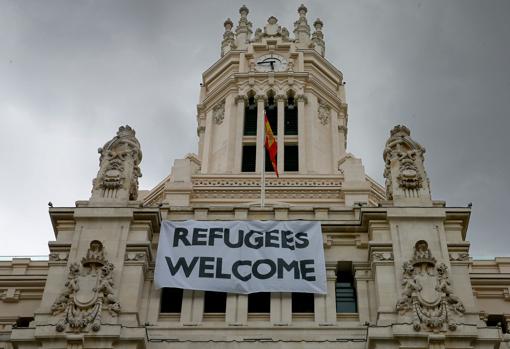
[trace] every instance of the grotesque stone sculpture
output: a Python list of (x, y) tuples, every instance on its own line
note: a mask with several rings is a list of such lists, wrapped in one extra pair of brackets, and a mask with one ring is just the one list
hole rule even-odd
[(413, 328), (418, 331), (424, 328), (434, 331), (442, 330), (446, 324), (449, 330), (455, 330), (457, 326), (452, 318), (452, 314), (462, 315), (466, 310), (459, 298), (454, 295), (449, 279), (447, 266), (443, 263), (437, 264), (436, 260), (432, 255), (425, 240), (421, 240), (416, 243), (413, 258), (403, 264), (402, 286), (403, 290), (400, 298), (397, 303), (396, 308), (402, 315), (412, 311), (413, 324)]
[(138, 195), (138, 178), (142, 176), (139, 166), (142, 159), (142, 154), (139, 143), (135, 136), (135, 131), (129, 126), (121, 126), (118, 131), (116, 136), (102, 147), (98, 149), (100, 156), (100, 167), (97, 176), (93, 182), (91, 201), (121, 201), (136, 200)]
[(410, 131), (406, 126), (398, 125), (394, 127), (388, 140), (383, 155), (385, 165), (384, 176), (386, 180), (386, 192), (388, 200), (393, 200), (401, 204), (409, 203), (414, 205), (418, 201), (424, 204), (430, 201), (430, 192), (428, 180), (423, 164), (425, 149), (410, 137)]
[(75, 262), (70, 265), (69, 270), (68, 278), (64, 289), (55, 301), (51, 308), (53, 315), (64, 314), (64, 318), (57, 323), (56, 327), (57, 331), (61, 332), (68, 328), (74, 332), (86, 331), (90, 328), (94, 331), (99, 331), (101, 324), (102, 309), (106, 309), (114, 316), (120, 312), (120, 305), (114, 294), (113, 288), (114, 284), (112, 275), (114, 268), (113, 264), (107, 261), (104, 254), (103, 246), (100, 241), (95, 240), (90, 243), (90, 247), (80, 264)]

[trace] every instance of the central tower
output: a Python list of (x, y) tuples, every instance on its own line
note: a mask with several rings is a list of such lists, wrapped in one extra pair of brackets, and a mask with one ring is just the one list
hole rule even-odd
[[(313, 21), (313, 30), (307, 20), (307, 8), (301, 4), (292, 31), (280, 24), (275, 16), (270, 16), (263, 26), (254, 30), (248, 18), (249, 10), (245, 5), (241, 7), (237, 26), (229, 19), (225, 20), (219, 60), (203, 73), (197, 115), (198, 153), (175, 161), (171, 175), (150, 192), (144, 199), (145, 204), (164, 204), (187, 207), (205, 205), (224, 206), (233, 205), (256, 206), (261, 203), (261, 179), (263, 169), (267, 174), (264, 181), (266, 202), (268, 206), (275, 206), (342, 207), (362, 203), (375, 206), (385, 198), (384, 189), (366, 175), (360, 159), (346, 153), (347, 119), (347, 107), (342, 73), (325, 58), (325, 42), (320, 18)], [(277, 143), (277, 170), (281, 177), (277, 178), (264, 145), (264, 116), (266, 114)]]
[[(294, 22), (293, 37), (287, 28), (279, 24), (277, 17), (271, 16), (263, 27), (252, 31), (252, 24), (248, 19), (248, 9), (244, 6), (240, 8), (240, 18), (235, 31), (231, 19), (224, 21), (225, 30), (221, 44), (221, 58), (204, 73), (198, 109), (199, 157), (202, 163), (201, 174), (261, 174), (264, 154), (263, 117), (266, 113), (278, 143), (278, 171), (283, 177), (296, 174), (339, 174), (338, 161), (345, 153), (347, 125), (347, 110), (342, 73), (324, 58), (325, 44), (322, 31), (323, 23), (319, 18), (313, 24), (313, 34), (306, 18), (307, 8), (301, 4), (298, 10), (298, 19)], [(268, 174), (272, 172), (271, 162), (265, 161)]]

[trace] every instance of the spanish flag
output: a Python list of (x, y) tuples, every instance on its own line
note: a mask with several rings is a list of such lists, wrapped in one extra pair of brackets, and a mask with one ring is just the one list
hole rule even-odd
[(267, 114), (264, 114), (265, 132), (265, 146), (268, 152), (275, 174), (279, 177), (277, 166), (277, 158), (276, 160), (277, 152), (277, 142), (272, 131), (270, 124), (267, 117)]

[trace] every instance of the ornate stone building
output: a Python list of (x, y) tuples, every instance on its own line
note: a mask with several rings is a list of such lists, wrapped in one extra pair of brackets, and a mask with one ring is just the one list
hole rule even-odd
[[(174, 161), (171, 173), (150, 191), (138, 190), (142, 152), (133, 128), (120, 126), (116, 136), (99, 149), (100, 161), (90, 200), (77, 202), (76, 207), (52, 207), (49, 212), (55, 235), (47, 262), (20, 258), (0, 262), (0, 348), (426, 348), (496, 348), (508, 346), (507, 321), (510, 316), (510, 257), (481, 262), (470, 258), (466, 238), (471, 208), (448, 207), (444, 202), (433, 200), (424, 162), (425, 149), (411, 137), (411, 131), (403, 125), (394, 127), (382, 152), (385, 165), (385, 187), (366, 176), (361, 160), (346, 152), (348, 114), (342, 73), (326, 59), (322, 20), (317, 19), (309, 26), (306, 7), (300, 6), (292, 29), (285, 28), (272, 15), (263, 27), (254, 29), (248, 18), (249, 10), (243, 5), (237, 25), (227, 18), (221, 48), (221, 58), (204, 72), (197, 112), (199, 152)], [(264, 293), (246, 295), (174, 289), (157, 290), (153, 284), (154, 263), (161, 220), (318, 220), (322, 226), (327, 276), (328, 294)], [(265, 112), (277, 138), (279, 179), (274, 176), (269, 160), (264, 163), (263, 116)], [(266, 170), (266, 203), (261, 206), (261, 173)]]

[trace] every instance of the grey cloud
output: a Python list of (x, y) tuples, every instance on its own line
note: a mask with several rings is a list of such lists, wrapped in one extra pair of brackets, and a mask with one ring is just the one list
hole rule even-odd
[[(119, 124), (129, 124), (136, 129), (144, 154), (141, 187), (150, 189), (169, 173), (173, 160), (196, 150), (196, 105), (201, 73), (218, 59), (224, 20), (229, 16), (236, 23), (241, 3), (236, 1), (44, 1), (20, 1), (2, 0), (0, 4), (0, 157), (4, 199), (0, 203), (0, 234), (10, 237), (0, 248), (0, 254), (44, 254), (53, 235), (45, 204), (51, 199), (56, 206), (72, 206), (75, 200), (89, 198), (92, 179), (97, 171), (97, 148), (113, 136)], [(349, 110), (349, 151), (362, 158), (368, 174), (382, 183), (382, 148), (393, 124), (403, 123), (410, 127), (414, 138), (427, 147), (426, 162), (434, 198), (446, 200), (449, 205), (474, 204), (468, 238), (473, 242), (472, 253), (480, 257), (506, 254), (510, 238), (505, 220), (510, 213), (506, 200), (510, 195), (506, 142), (509, 127), (510, 73), (510, 49), (507, 44), (510, 33), (510, 3), (503, 1), (394, 1), (311, 1), (307, 2), (309, 23), (319, 16), (324, 22), (327, 59), (343, 72), (347, 83)], [(300, 1), (246, 1), (254, 27), (261, 27), (270, 15), (278, 17), (281, 24), (291, 29)]]

